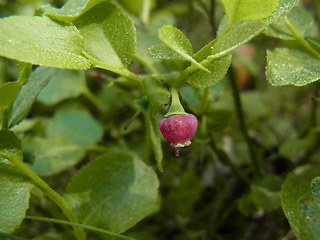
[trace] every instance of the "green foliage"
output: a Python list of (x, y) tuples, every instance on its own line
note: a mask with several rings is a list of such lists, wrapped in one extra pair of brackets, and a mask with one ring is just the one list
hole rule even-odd
[(320, 177), (317, 177), (312, 180), (311, 187), (312, 191), (313, 199), (312, 201), (304, 202), (305, 199), (302, 199), (299, 206), (302, 211), (308, 225), (315, 239), (319, 236), (319, 228), (320, 224), (319, 217), (318, 217), (320, 213), (320, 204), (319, 197), (320, 193), (319, 188), (319, 183)]
[(0, 130), (0, 232), (11, 233), (18, 228), (23, 220), (27, 210), (29, 207), (30, 190), (34, 187), (21, 171), (17, 170), (12, 164), (2, 158), (10, 158), (21, 157), (22, 154), (19, 141), (12, 132), (10, 132), (7, 130)]
[[(183, 32), (173, 26), (168, 25), (164, 25), (160, 30), (159, 28), (159, 39), (166, 44), (169, 48), (184, 59), (189, 61), (193, 64), (194, 64), (200, 69), (206, 72), (210, 72), (207, 69), (200, 64), (192, 57), (193, 53), (192, 45), (191, 44), (187, 38), (183, 33)], [(153, 53), (153, 55), (158, 56), (158, 52), (161, 50), (165, 50), (165, 51), (161, 53), (160, 58), (167, 58), (169, 59), (173, 57), (169, 55), (175, 56), (174, 54), (169, 51), (168, 55), (168, 50), (162, 48), (156, 47), (155, 50), (157, 52)], [(150, 51), (154, 50), (151, 47)]]
[[(313, 18), (311, 14), (307, 11), (299, 7), (294, 7), (289, 13), (287, 16), (288, 20), (292, 23), (301, 34), (304, 37), (316, 37), (318, 34), (318, 30)], [(288, 28), (284, 21), (285, 20), (281, 20), (272, 24), (264, 33), (268, 36), (269, 36), (286, 40), (295, 40), (295, 38), (292, 34), (292, 33)]]
[(275, 11), (279, 5), (279, 0), (256, 1), (254, 0), (222, 0), (220, 1), (223, 6), (227, 16), (229, 20), (229, 24), (232, 25), (236, 23), (236, 22), (252, 20), (260, 20), (272, 16)]
[(63, 137), (71, 143), (81, 146), (88, 146), (92, 145), (97, 142), (102, 138), (103, 130), (99, 123), (86, 111), (74, 109), (70, 109), (63, 111), (57, 112), (54, 117), (48, 130), (48, 135), (51, 137)]
[(7, 233), (11, 233), (18, 228), (23, 220), (27, 210), (29, 207), (30, 190), (31, 190), (33, 186), (26, 177), (6, 160), (0, 159), (0, 223), (0, 231)]
[(268, 26), (268, 22), (264, 21), (253, 21), (251, 22), (245, 22), (235, 26), (235, 27), (226, 33), (217, 38), (216, 41), (211, 49), (212, 55), (212, 57), (217, 58), (226, 55), (236, 48), (245, 43), (249, 41), (260, 33)]
[(68, 0), (61, 8), (57, 8), (50, 6), (52, 5), (46, 5), (37, 10), (38, 15), (43, 14), (53, 19), (69, 23), (73, 22), (75, 20), (83, 14), (104, 0)]
[(230, 65), (231, 61), (231, 55), (226, 55), (228, 56), (224, 56), (212, 61), (207, 67), (210, 71), (210, 72), (201, 71), (201, 70), (197, 71), (186, 78), (186, 81), (190, 83), (193, 87), (203, 88), (211, 86), (217, 83), (223, 78), (227, 71)]
[[(283, 184), (281, 192), (281, 202), (283, 210), (285, 214), (289, 221), (291, 227), (298, 239), (305, 240), (317, 239), (319, 237), (316, 233), (317, 229), (319, 229), (319, 225), (315, 226), (317, 220), (315, 220), (316, 215), (318, 210), (313, 203), (315, 200), (311, 190), (311, 183), (312, 179), (320, 175), (320, 171), (318, 167), (308, 165), (298, 168), (293, 172), (288, 175), (286, 180)], [(314, 190), (318, 183), (313, 183), (313, 188)], [(311, 201), (311, 204), (307, 203)]]
[(158, 180), (153, 170), (130, 153), (112, 151), (97, 158), (84, 167), (76, 174), (68, 185), (66, 192), (64, 196), (82, 223), (88, 224), (120, 233), (125, 231), (134, 225), (144, 217), (158, 209)]
[(45, 87), (51, 78), (56, 72), (56, 69), (50, 68), (38, 67), (30, 76), (29, 81), (25, 84), (23, 86), (14, 103), (9, 123), (10, 127), (20, 123), (27, 115), (31, 109), (32, 106), (37, 96), (43, 87)]
[(156, 112), (157, 112), (162, 109), (164, 105), (169, 103), (170, 99), (170, 93), (168, 89), (162, 85), (160, 81), (156, 79), (151, 77), (152, 78), (145, 78), (143, 82), (144, 88), (149, 101), (149, 106), (151, 110), (150, 110), (153, 116)]
[(284, 48), (278, 48), (273, 51), (267, 51), (267, 60), (266, 75), (269, 83), (275, 86), (291, 85), (298, 86), (303, 86), (318, 80), (320, 76), (319, 60), (307, 53), (299, 50)]
[[(286, 239), (291, 227), (297, 239), (308, 240), (318, 239), (320, 226), (319, 127), (320, 120), (319, 99), (320, 90), (319, 79), (320, 40), (318, 28), (320, 16), (320, 5), (318, 1), (274, 0), (258, 1), (246, 0), (192, 1), (187, 4), (177, 0), (64, 0), (36, 0), (0, 1), (0, 198), (0, 236), (14, 239), (73, 239), (79, 240), (104, 239), (135, 239), (143, 240), (166, 239)], [(173, 147), (161, 137), (158, 124), (162, 117), (186, 112), (197, 115), (198, 129), (191, 145), (180, 149), (180, 156), (176, 158)], [(99, 68), (85, 72), (90, 66)], [(257, 227), (262, 219), (264, 227)]]
[(57, 69), (54, 75), (52, 75), (50, 80), (48, 84), (42, 89), (37, 97), (37, 100), (44, 104), (49, 106), (54, 105), (66, 99), (75, 98), (81, 95), (85, 90), (85, 80), (84, 75), (82, 72), (63, 69)]
[(89, 61), (81, 54), (84, 50), (84, 41), (79, 32), (74, 26), (70, 25), (63, 26), (53, 21), (46, 17), (42, 17), (14, 16), (0, 19), (0, 32), (2, 32), (0, 39), (0, 55), (9, 58), (38, 65), (53, 67), (76, 69), (88, 69), (90, 65)]
[(69, 142), (63, 138), (44, 138), (36, 137), (34, 138), (28, 138), (24, 140), (23, 144), (23, 148), (26, 154), (31, 155), (31, 160), (32, 162), (31, 169), (41, 176), (47, 176), (58, 173), (67, 169), (77, 164), (81, 160), (82, 160), (86, 152), (85, 150), (79, 146)]
[(21, 149), (20, 142), (14, 134), (14, 133), (11, 132), (7, 130), (0, 130), (0, 150), (1, 150), (0, 154), (0, 158), (6, 158), (4, 159), (11, 158), (20, 158), (22, 157), (22, 153)]
[(148, 49), (148, 55), (153, 58), (158, 59), (170, 59), (179, 60), (183, 60), (188, 57), (184, 57), (180, 55), (175, 51), (171, 49), (167, 46), (164, 44), (157, 44), (159, 45), (155, 45)]
[(129, 64), (135, 52), (135, 29), (133, 25), (133, 21), (118, 7), (112, 3), (108, 2), (102, 2), (84, 14), (74, 22), (84, 39), (85, 43), (86, 52), (99, 61), (114, 67), (123, 68)]

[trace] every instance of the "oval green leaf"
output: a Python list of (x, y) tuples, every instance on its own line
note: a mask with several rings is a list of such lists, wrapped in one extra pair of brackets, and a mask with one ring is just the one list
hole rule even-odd
[(51, 68), (42, 67), (38, 67), (35, 71), (31, 73), (29, 79), (23, 86), (16, 99), (15, 100), (9, 122), (9, 126), (12, 127), (17, 124), (21, 122), (28, 114), (32, 106), (35, 101), (38, 94), (41, 90), (48, 83), (51, 78), (57, 71), (57, 69)]
[(103, 134), (103, 130), (99, 123), (86, 111), (75, 109), (70, 109), (63, 111), (57, 112), (53, 119), (48, 131), (48, 135), (51, 137), (63, 137), (70, 142), (77, 145), (82, 146), (88, 146), (93, 144), (97, 142), (101, 139)]
[(297, 86), (303, 86), (311, 83), (318, 80), (320, 77), (320, 61), (309, 54), (305, 52), (293, 49), (283, 48), (278, 48), (272, 51), (267, 51), (267, 59), (266, 76), (269, 83), (274, 86), (292, 85)]
[(84, 224), (88, 224), (118, 233), (124, 232), (148, 215), (158, 209), (158, 180), (154, 171), (134, 156), (125, 152), (119, 152), (113, 151), (99, 157), (81, 169), (73, 178), (69, 184), (64, 196), (78, 218)]
[(85, 40), (85, 44), (86, 52), (99, 61), (111, 66), (121, 68), (125, 67), (130, 63), (135, 52), (136, 43), (135, 36), (135, 28), (132, 20), (117, 6), (110, 2), (102, 2), (84, 14), (74, 22)]
[(15, 167), (8, 161), (2, 158), (7, 158), (16, 157), (22, 158), (22, 153), (19, 141), (13, 133), (7, 130), (0, 130), (0, 231), (6, 233), (11, 233), (18, 228), (23, 220), (27, 210), (29, 207), (30, 190), (31, 190), (33, 186), (25, 175)]
[(314, 200), (311, 189), (311, 183), (312, 179), (320, 175), (320, 170), (318, 166), (312, 166), (308, 165), (306, 166), (300, 167), (294, 170), (294, 172), (290, 173), (285, 181), (282, 186), (281, 193), (281, 202), (283, 210), (286, 216), (295, 235), (298, 239), (305, 240), (314, 240), (318, 239), (314, 236), (312, 231), (311, 231), (309, 223), (305, 215), (304, 208), (301, 208), (300, 200), (302, 199), (307, 202)]
[(221, 3), (229, 20), (229, 24), (233, 25), (234, 23), (242, 21), (255, 20), (261, 20), (271, 16), (276, 10), (279, 5), (279, 0), (266, 0), (262, 1), (252, 0), (220, 0)]
[(57, 8), (53, 7), (49, 4), (44, 6), (37, 10), (37, 13), (42, 14), (44, 14), (49, 17), (53, 19), (54, 19), (68, 23), (70, 23), (92, 8), (104, 0), (68, 0), (61, 8)]
[(53, 67), (75, 69), (88, 69), (90, 66), (90, 62), (81, 54), (84, 50), (84, 41), (79, 32), (73, 25), (61, 25), (46, 17), (28, 16), (12, 16), (0, 19), (0, 55), (12, 59), (33, 64)]
[(231, 62), (231, 54), (229, 54), (229, 55), (221, 57), (217, 59), (212, 61), (207, 67), (210, 71), (210, 73), (199, 70), (187, 77), (186, 80), (188, 82), (193, 86), (199, 88), (203, 88), (211, 86), (217, 83), (223, 78), (230, 66)]
[(64, 69), (58, 69), (56, 73), (51, 78), (49, 82), (40, 92), (37, 98), (37, 100), (44, 104), (49, 106), (54, 105), (66, 99), (75, 98), (82, 94), (85, 90), (85, 80), (83, 72)]

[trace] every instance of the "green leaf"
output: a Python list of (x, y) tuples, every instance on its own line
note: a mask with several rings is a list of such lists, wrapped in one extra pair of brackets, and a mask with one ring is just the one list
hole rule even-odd
[(85, 40), (85, 44), (86, 52), (99, 61), (111, 66), (120, 68), (124, 68), (130, 63), (135, 52), (135, 47), (136, 43), (135, 36), (135, 30), (133, 22), (119, 7), (110, 2), (103, 2), (98, 5), (87, 12), (75, 21), (74, 23), (77, 27)]
[(218, 58), (222, 56), (226, 55), (236, 48), (245, 43), (249, 41), (256, 36), (262, 32), (268, 26), (274, 22), (281, 20), (287, 13), (289, 13), (294, 6), (298, 0), (280, 0), (280, 4), (278, 8), (272, 16), (265, 20), (244, 22), (237, 24), (231, 29), (225, 33), (224, 33), (227, 27), (224, 21), (222, 21), (223, 27), (219, 29), (220, 34), (217, 39), (215, 39), (209, 43), (195, 54), (194, 57), (197, 61), (201, 61), (205, 59), (212, 54), (211, 58)]
[(12, 127), (17, 124), (21, 122), (27, 115), (31, 109), (32, 105), (36, 99), (37, 95), (41, 90), (48, 82), (55, 73), (56, 73), (57, 69), (48, 68), (42, 67), (38, 67), (35, 71), (31, 73), (29, 80), (24, 84), (15, 101), (13, 107), (12, 112), (10, 117), (9, 126)]
[(157, 59), (169, 59), (184, 60), (184, 57), (183, 57), (176, 52), (165, 45), (163, 44), (157, 44), (159, 45), (155, 45), (148, 49), (147, 53), (149, 57)]
[(193, 86), (199, 88), (203, 88), (211, 86), (219, 82), (224, 76), (229, 68), (229, 67), (231, 63), (231, 55), (227, 55), (214, 60), (206, 67), (210, 70), (209, 74), (208, 72), (200, 71), (200, 70), (190, 75), (186, 78), (186, 81), (190, 83)]
[(56, 73), (52, 76), (49, 82), (40, 92), (37, 98), (37, 100), (44, 104), (49, 106), (54, 105), (66, 99), (72, 98), (76, 98), (84, 92), (85, 86), (85, 80), (83, 72), (63, 69), (57, 69)]
[(170, 99), (170, 91), (158, 80), (152, 77), (148, 77), (143, 80), (143, 85), (147, 96), (149, 101), (149, 106), (151, 109), (151, 114), (153, 115), (164, 107), (164, 105), (169, 103)]
[(88, 69), (90, 66), (90, 61), (81, 55), (84, 50), (84, 41), (79, 32), (74, 26), (70, 25), (63, 26), (53, 21), (46, 17), (12, 16), (0, 19), (0, 32), (2, 33), (0, 36), (0, 55), (4, 57), (38, 65), (62, 68), (79, 69)]
[(191, 44), (188, 39), (184, 34), (183, 32), (173, 26), (169, 25), (165, 25), (160, 29), (159, 30), (159, 39), (163, 42), (172, 50), (182, 57), (184, 59), (189, 61), (194, 64), (200, 69), (206, 72), (210, 72), (208, 70), (199, 63), (192, 57), (193, 53), (192, 45)]
[[(302, 8), (298, 7), (294, 7), (287, 16), (287, 17), (289, 21), (297, 30), (303, 37), (316, 37), (318, 34), (318, 30), (314, 20), (311, 14), (307, 11)], [(268, 36), (269, 36), (286, 40), (295, 40), (295, 38), (290, 30), (284, 21), (285, 20), (281, 20), (272, 24), (264, 33)]]
[(221, 36), (217, 38), (211, 50), (212, 50), (212, 56), (210, 57), (217, 58), (226, 55), (236, 48), (245, 43), (249, 41), (262, 32), (269, 24), (267, 21), (254, 21), (250, 22), (245, 22), (237, 25), (229, 31)]
[(9, 108), (12, 104), (14, 100), (18, 94), (21, 88), (21, 84), (17, 82), (8, 82), (1, 85), (0, 86), (0, 97), (1, 95), (0, 102), (0, 109)]
[(312, 194), (314, 198), (312, 201), (305, 201), (305, 198), (301, 199), (299, 206), (304, 216), (310, 230), (310, 231), (313, 235), (313, 239), (318, 239), (318, 237), (320, 233), (320, 217), (319, 219), (320, 213), (320, 197), (319, 199), (320, 193), (320, 177), (317, 177), (313, 179), (311, 184)]
[(23, 220), (27, 210), (29, 207), (29, 203), (30, 191), (33, 186), (23, 174), (15, 167), (8, 161), (1, 158), (22, 157), (22, 154), (19, 141), (13, 133), (7, 130), (0, 130), (0, 232), (11, 233), (18, 228)]
[(279, 5), (279, 0), (266, 0), (262, 1), (250, 0), (220, 0), (221, 3), (229, 20), (229, 24), (233, 25), (234, 23), (242, 21), (255, 20), (261, 20), (271, 16), (276, 10)]
[(313, 201), (308, 202), (304, 202), (303, 199), (302, 199), (299, 204), (299, 206), (301, 210), (309, 229), (310, 233), (313, 236), (310, 238), (307, 237), (309, 236), (304, 236), (300, 239), (302, 240), (306, 239), (307, 240), (311, 239), (313, 240), (317, 240), (319, 239), (320, 229), (320, 217), (319, 219), (320, 213), (320, 205)]
[(27, 210), (29, 207), (30, 190), (31, 190), (33, 186), (23, 174), (15, 168), (12, 164), (5, 160), (0, 159), (0, 232), (11, 233), (18, 228), (23, 220)]
[(30, 168), (40, 176), (47, 176), (58, 173), (67, 169), (75, 165), (81, 161), (85, 155), (85, 149), (77, 145), (73, 144), (62, 138), (49, 138), (51, 139), (37, 137), (31, 138), (24, 139), (23, 144), (23, 151), (31, 154), (33, 163)]
[(272, 51), (267, 50), (267, 59), (266, 76), (269, 83), (274, 86), (292, 85), (297, 86), (303, 86), (318, 80), (320, 77), (320, 61), (316, 59), (312, 56), (305, 52), (293, 49), (283, 48), (278, 48)]
[(124, 232), (145, 217), (158, 209), (159, 200), (158, 197), (158, 180), (154, 171), (140, 160), (128, 153), (124, 152), (112, 151), (92, 161), (84, 167), (76, 174), (68, 185), (64, 196), (81, 223), (88, 224), (118, 233)]
[(272, 23), (276, 22), (280, 20), (290, 12), (299, 1), (297, 0), (280, 0), (278, 8), (271, 17), (266, 20), (267, 21), (270, 23)]
[(163, 172), (163, 168), (162, 164), (163, 158), (163, 154), (159, 132), (157, 124), (154, 117), (152, 117), (151, 111), (149, 108), (148, 111), (146, 114), (147, 115), (146, 118), (148, 130), (148, 133), (150, 136), (151, 143), (152, 147), (155, 157), (157, 164), (157, 166), (160, 172)]
[(74, 109), (70, 109), (63, 111), (57, 112), (53, 118), (50, 126), (48, 132), (49, 137), (63, 137), (71, 143), (81, 146), (88, 146), (93, 144), (101, 140), (103, 134), (103, 130), (99, 123), (86, 111)]
[(314, 197), (318, 204), (320, 204), (320, 177), (317, 177), (313, 179), (312, 182), (311, 186), (312, 190), (312, 193)]
[(11, 158), (22, 158), (22, 152), (20, 142), (13, 132), (6, 130), (0, 130), (0, 158), (10, 159)]
[(56, 8), (51, 6), (50, 4), (44, 6), (37, 10), (38, 15), (43, 14), (53, 19), (61, 21), (68, 23), (72, 22), (86, 12), (104, 0), (67, 0), (65, 4), (60, 8)]
[(308, 221), (304, 215), (302, 210), (299, 206), (300, 201), (303, 197), (304, 202), (313, 201), (310, 184), (312, 179), (320, 175), (320, 170), (318, 166), (307, 165), (307, 166), (300, 167), (294, 170), (294, 172), (290, 173), (285, 181), (282, 186), (281, 193), (281, 202), (283, 210), (297, 239), (306, 240), (316, 240), (317, 238), (312, 232)]

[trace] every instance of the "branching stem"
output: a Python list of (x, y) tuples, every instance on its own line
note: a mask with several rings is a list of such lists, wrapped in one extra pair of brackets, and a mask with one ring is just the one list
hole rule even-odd
[(314, 57), (320, 60), (320, 56), (319, 52), (316, 51), (304, 38), (301, 34), (288, 19), (289, 18), (285, 17), (284, 20), (287, 26), (295, 38), (296, 38), (300, 45)]
[[(25, 165), (21, 159), (17, 157), (12, 157), (8, 160), (26, 175), (35, 183), (37, 187), (38, 187), (57, 205), (68, 218), (70, 221), (74, 222), (78, 222), (78, 221), (65, 199), (54, 190), (44, 181), (35, 173)], [(85, 238), (85, 233), (82, 229), (75, 226), (74, 229), (75, 234), (78, 240), (84, 240)]]

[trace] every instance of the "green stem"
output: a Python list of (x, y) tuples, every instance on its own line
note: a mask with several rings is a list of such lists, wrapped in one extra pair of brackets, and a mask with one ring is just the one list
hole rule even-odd
[(0, 237), (3, 237), (8, 239), (17, 240), (27, 240), (27, 239), (15, 236), (10, 234), (6, 234), (6, 233), (0, 231)]
[[(77, 218), (76, 217), (67, 203), (64, 198), (60, 195), (54, 190), (44, 181), (35, 173), (24, 164), (22, 160), (15, 157), (10, 157), (9, 161), (25, 174), (47, 195), (62, 211), (68, 218), (70, 221), (74, 222), (78, 222)], [(85, 232), (81, 229), (77, 227), (74, 227), (74, 231), (76, 236), (78, 240), (82, 240), (85, 239)]]
[(100, 152), (104, 153), (102, 152), (106, 152), (110, 150), (108, 147), (99, 145), (92, 145), (85, 147), (86, 152), (87, 151)]
[(84, 54), (91, 62), (95, 67), (111, 71), (120, 75), (127, 78), (128, 79), (137, 84), (140, 85), (142, 84), (142, 78), (125, 68), (121, 68), (110, 65), (100, 61), (96, 59), (87, 53), (85, 52), (83, 52), (83, 56)]
[(166, 113), (165, 117), (169, 117), (175, 115), (181, 115), (186, 114), (186, 113), (180, 101), (179, 95), (178, 91), (174, 88), (171, 88), (171, 105), (169, 109), (167, 115)]
[(93, 232), (100, 233), (110, 236), (115, 237), (122, 239), (131, 240), (136, 240), (136, 239), (129, 237), (103, 229), (87, 225), (76, 223), (78, 222), (71, 222), (58, 219), (41, 217), (33, 216), (25, 216), (25, 219), (39, 221), (54, 223), (58, 224), (69, 225), (75, 227), (79, 227)]
[(248, 133), (247, 125), (246, 124), (244, 118), (243, 110), (238, 86), (233, 71), (232, 66), (229, 70), (229, 81), (230, 81), (233, 94), (234, 102), (238, 120), (239, 122), (241, 131), (245, 139), (249, 149), (250, 159), (251, 157), (252, 164), (257, 174), (261, 174), (260, 168), (258, 162), (252, 142), (252, 141)]
[(320, 54), (308, 43), (297, 29), (291, 23), (288, 19), (289, 18), (285, 17), (284, 20), (287, 26), (293, 35), (297, 40), (302, 47), (306, 50), (314, 57), (320, 60)]
[(151, 1), (149, 0), (144, 0), (143, 2), (143, 6), (141, 14), (141, 19), (144, 24), (147, 25), (149, 24), (150, 12), (151, 5)]
[(210, 91), (210, 89), (212, 88), (208, 87), (204, 89), (203, 95), (201, 99), (201, 114), (205, 114), (207, 110), (208, 106), (209, 95)]
[[(179, 77), (173, 82), (172, 87), (177, 88), (178, 88), (182, 85), (185, 78), (193, 73), (199, 69), (196, 65), (192, 65), (188, 67), (184, 70), (184, 71), (180, 73)], [(225, 55), (225, 52), (221, 52), (214, 55), (209, 56), (205, 59), (200, 62), (200, 66), (201, 64), (203, 67), (207, 67), (212, 61)]]

